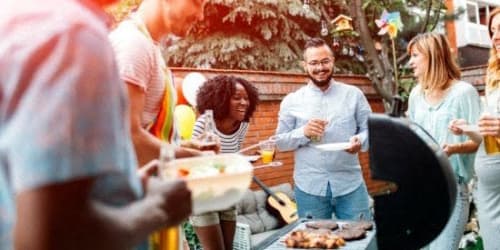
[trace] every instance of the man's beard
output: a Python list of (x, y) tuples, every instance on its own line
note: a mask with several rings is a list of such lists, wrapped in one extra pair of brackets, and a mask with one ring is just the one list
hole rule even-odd
[[(331, 80), (333, 75), (333, 71), (331, 71), (327, 78), (324, 80), (318, 80), (313, 77), (314, 76), (309, 73), (308, 72), (308, 76), (314, 84), (318, 87), (323, 87), (329, 84)], [(313, 74), (316, 74), (322, 72), (328, 72), (328, 70), (319, 70), (317, 71), (313, 71)]]

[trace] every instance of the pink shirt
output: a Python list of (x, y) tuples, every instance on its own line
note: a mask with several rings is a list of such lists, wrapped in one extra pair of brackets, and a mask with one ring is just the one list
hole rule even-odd
[(135, 19), (131, 19), (121, 22), (118, 27), (112, 31), (109, 37), (114, 50), (118, 65), (120, 76), (126, 82), (140, 87), (145, 92), (145, 105), (141, 120), (141, 124), (144, 128), (151, 123), (156, 117), (158, 113), (164, 93), (165, 87), (164, 75), (163, 71), (164, 63), (161, 57), (161, 52), (159, 46), (153, 42), (150, 38), (139, 29), (141, 23)]

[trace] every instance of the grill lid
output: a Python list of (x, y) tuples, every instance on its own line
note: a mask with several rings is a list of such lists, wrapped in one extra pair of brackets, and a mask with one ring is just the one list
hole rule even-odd
[(377, 195), (374, 197), (375, 203), (375, 220), (377, 228), (377, 240), (379, 249), (418, 249), (426, 245), (439, 235), (445, 226), (453, 210), (456, 194), (456, 181), (446, 155), (442, 152), (432, 138), (426, 132), (415, 125), (410, 125), (407, 120), (381, 115), (373, 114), (369, 119), (370, 166), (372, 179), (390, 182), (397, 187), (397, 191)]

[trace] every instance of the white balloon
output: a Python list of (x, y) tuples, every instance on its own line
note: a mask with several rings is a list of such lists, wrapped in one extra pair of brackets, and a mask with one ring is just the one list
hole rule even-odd
[(184, 96), (188, 103), (194, 107), (196, 107), (196, 97), (200, 88), (206, 80), (206, 77), (200, 73), (196, 72), (194, 72), (187, 74), (184, 78), (182, 84), (182, 91)]

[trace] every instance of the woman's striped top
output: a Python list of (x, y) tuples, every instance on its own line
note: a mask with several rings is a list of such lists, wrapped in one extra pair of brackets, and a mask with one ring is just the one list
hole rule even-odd
[[(239, 129), (232, 134), (227, 135), (221, 132), (215, 127), (215, 132), (220, 139), (221, 145), (221, 153), (234, 153), (239, 151), (242, 143), (246, 135), (249, 126), (248, 122), (241, 122)], [(202, 134), (204, 130), (205, 124), (205, 120), (202, 114), (197, 120), (194, 126), (193, 131), (193, 138), (196, 138)]]

